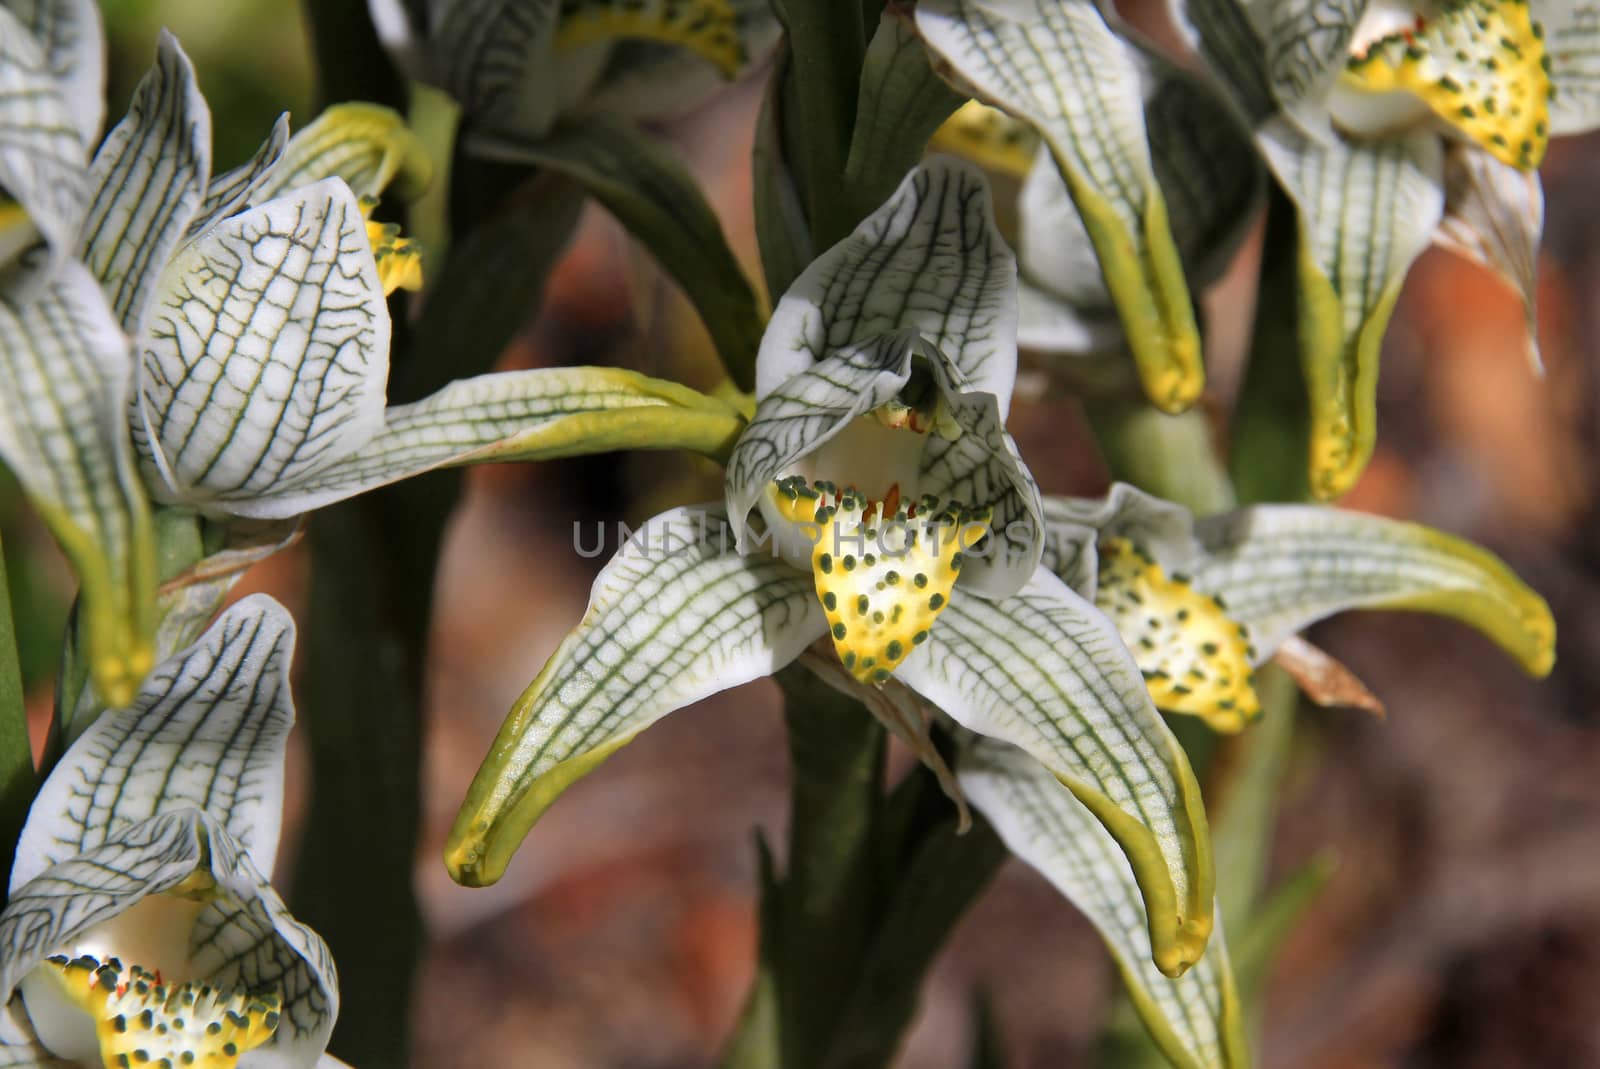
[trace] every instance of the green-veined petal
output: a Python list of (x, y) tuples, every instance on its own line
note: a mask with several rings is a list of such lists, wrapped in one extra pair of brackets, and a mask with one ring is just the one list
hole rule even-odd
[(391, 324), (361, 210), (345, 182), (334, 177), (225, 220), (179, 252), (163, 275), (142, 347), (137, 401), (142, 443), (151, 466), (153, 492), (164, 500), (226, 511), (229, 502), (252, 498), (326, 470), (357, 451), (382, 429)]
[(138, 335), (159, 274), (203, 202), (211, 173), (211, 115), (197, 84), (193, 66), (174, 36), (164, 30), (159, 40), (156, 61), (136, 89), (126, 117), (114, 127), (97, 152), (90, 170), (91, 204), (79, 235), (78, 255), (100, 282), (113, 311), (128, 334)]
[(1180, 979), (1169, 979), (1153, 967), (1145, 906), (1126, 856), (1093, 814), (1041, 765), (1016, 747), (981, 739), (961, 754), (957, 778), (971, 801), (987, 817), (1011, 852), (1040, 872), (1095, 925), (1115, 959), (1135, 1007), (1160, 1048), (1178, 1069), (1246, 1069), (1250, 1063), (1242, 1012), (1221, 930), (1214, 932), (1204, 954)]
[(970, 730), (1020, 747), (1056, 775), (1110, 832), (1130, 861), (1147, 907), (1153, 961), (1164, 974), (1177, 977), (1201, 957), (1213, 922), (1213, 875), (1208, 835), (1198, 785), (1183, 752), (1153, 707), (1138, 668), (1108, 619), (1042, 568), (1020, 593), (1000, 601), (955, 596), (929, 639), (899, 667), (895, 675)]
[[(58, 263), (71, 246), (88, 202), (87, 145), (39, 42), (7, 7), (0, 6), (0, 200), (9, 199), (19, 204), (48, 250), (47, 267)], [(32, 238), (8, 236), (7, 246), (32, 243)], [(30, 274), (34, 264), (26, 263), (23, 269)], [(0, 261), (0, 270), (11, 266)]]
[(289, 517), (441, 466), (537, 460), (625, 449), (682, 448), (713, 456), (726, 455), (745, 422), (730, 405), (672, 382), (654, 379), (621, 368), (543, 368), (491, 374), (459, 381), (418, 402), (386, 410), (384, 428), (351, 456), (298, 480), (287, 480), (255, 497), (235, 499), (219, 507), (234, 515), (270, 518)]
[(432, 160), (400, 114), (387, 107), (360, 102), (331, 105), (317, 119), (291, 137), (278, 163), (268, 171), (251, 193), (249, 203), (260, 204), (331, 177), (343, 178), (357, 197), (376, 197), (388, 190), (403, 199), (414, 197), (427, 187), (432, 177)]
[(456, 881), (476, 886), (496, 881), (529, 828), (557, 795), (655, 720), (708, 695), (769, 674), (786, 665), (824, 633), (825, 622), (810, 576), (770, 554), (741, 555), (735, 549), (733, 531), (719, 507), (673, 509), (648, 521), (602, 570), (594, 585), (588, 611), (513, 708), (463, 802), (446, 850), (446, 863)]
[(917, 25), (927, 44), (949, 64), (960, 82), (972, 85), (984, 99), (1031, 122), (1045, 139), (1088, 232), (1150, 398), (1166, 411), (1183, 410), (1197, 398), (1203, 385), (1199, 332), (1162, 193), (1157, 181), (1146, 136), (1140, 66), (1135, 49), (1112, 31), (1094, 0), (932, 0), (917, 6)]
[(559, 0), (444, 0), (428, 5), (432, 17), (422, 49), (420, 76), (454, 96), (477, 129), (536, 138), (546, 134), (564, 105), (552, 49), (560, 8)]
[(294, 715), (287, 679), (294, 634), (293, 622), (281, 605), (261, 594), (237, 603), (215, 622), (200, 641), (159, 665), (148, 677), (131, 706), (103, 714), (69, 748), (38, 793), (18, 844), (10, 885), (17, 887), (50, 867), (115, 839), (125, 828), (153, 816), (192, 807), (204, 811), (268, 872), (275, 858), (283, 804), (284, 749)]
[(268, 136), (251, 159), (210, 181), (200, 208), (191, 222), (186, 237), (192, 240), (220, 220), (241, 210), (250, 203), (263, 183), (268, 180), (282, 158), (290, 136), (288, 113), (281, 113)]
[(1360, 608), (1414, 609), (1450, 616), (1469, 624), (1495, 641), (1533, 675), (1546, 675), (1554, 660), (1554, 623), (1547, 604), (1491, 552), (1428, 527), (1366, 514), (1312, 506), (1266, 506), (1200, 519), (1195, 530), (1205, 553), (1191, 575), (1195, 588), (1224, 596), (1230, 615), (1251, 627), (1261, 657), (1267, 657), (1283, 639), (1316, 620), (1342, 610)]
[(1532, 0), (1533, 14), (1544, 27), (1547, 53), (1551, 61), (1551, 80), (1555, 92), (1550, 102), (1550, 133), (1555, 136), (1584, 133), (1600, 124), (1600, 4), (1590, 0)]
[(1300, 354), (1309, 393), (1311, 417), (1310, 485), (1317, 497), (1330, 500), (1349, 490), (1366, 466), (1376, 440), (1376, 390), (1382, 338), (1409, 266), (1428, 244), (1444, 210), (1442, 139), (1430, 132), (1360, 145), (1337, 138), (1319, 144), (1281, 121), (1270, 124), (1261, 134), (1261, 145), (1277, 177), (1296, 204), (1299, 220)]
[(128, 436), (127, 409), (131, 363), (129, 342), (111, 313), (96, 282), (81, 264), (68, 260), (38, 296), (18, 304), (0, 295), (0, 375), (8, 393), (0, 407), (0, 453), (65, 551), (80, 579), (91, 675), (102, 698), (113, 705), (129, 702), (152, 662), (156, 568), (148, 502), (136, 470)]
[(895, 331), (912, 330), (949, 357), (964, 380), (963, 390), (995, 394), (1002, 418), (1008, 410), (1015, 377), (1015, 259), (996, 229), (986, 181), (976, 167), (948, 157), (932, 157), (909, 173), (894, 194), (850, 235), (813, 261), (780, 300), (764, 335), (756, 369), (756, 394), (762, 398), (833, 352)]
[(7, 0), (4, 6), (28, 29), (41, 48), (58, 90), (76, 124), (82, 143), (90, 147), (98, 140), (105, 114), (105, 36), (98, 4), (93, 0)]

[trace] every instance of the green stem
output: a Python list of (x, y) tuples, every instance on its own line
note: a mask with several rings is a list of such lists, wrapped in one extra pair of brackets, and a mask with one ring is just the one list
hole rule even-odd
[(814, 249), (826, 249), (848, 234), (857, 223), (850, 197), (839, 195), (856, 117), (860, 77), (867, 45), (862, 0), (781, 0), (775, 5), (786, 28), (789, 45), (789, 75), (792, 93), (785, 105), (785, 157), (795, 170), (806, 201)]
[(1129, 396), (1103, 399), (1085, 404), (1085, 409), (1113, 478), (1136, 485), (1150, 493), (1183, 505), (1199, 516), (1225, 511), (1234, 505), (1234, 493), (1226, 471), (1219, 462), (1206, 415), (1197, 407), (1178, 415), (1166, 415), (1140, 397)]
[(832, 690), (804, 669), (791, 668), (778, 675), (786, 700), (785, 714), (792, 768), (791, 819), (788, 866), (781, 885), (775, 928), (777, 969), (775, 974), (783, 1066), (818, 1066), (846, 1008), (845, 1004), (867, 946), (879, 904), (874, 862), (875, 819), (883, 803), (883, 763), (886, 741), (884, 732), (857, 702)]
[(24, 687), (17, 647), (15, 626), (3, 552), (0, 548), (0, 858), (1, 872), (9, 876), (16, 844), (37, 787), (37, 778), (31, 755)]

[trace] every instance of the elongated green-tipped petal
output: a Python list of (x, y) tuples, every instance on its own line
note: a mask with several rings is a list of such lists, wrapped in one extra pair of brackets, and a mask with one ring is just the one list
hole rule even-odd
[[(17, 202), (48, 251), (47, 266), (54, 266), (70, 248), (88, 202), (87, 143), (41, 44), (8, 7), (0, 7), (0, 198)], [(8, 238), (6, 244), (32, 245), (33, 239), (26, 235), (19, 240)], [(0, 261), (0, 272), (10, 266)]]
[(290, 517), (435, 468), (497, 462), (531, 461), (625, 449), (685, 449), (716, 457), (727, 455), (745, 422), (730, 405), (677, 384), (621, 369), (584, 367), (542, 369), (496, 373), (459, 381), (418, 402), (386, 410), (384, 428), (352, 456), (299, 480), (287, 480), (253, 497), (240, 497), (220, 506), (233, 515), (267, 518)]
[(960, 83), (972, 85), (984, 99), (1033, 123), (1044, 137), (1086, 227), (1151, 400), (1166, 411), (1181, 411), (1197, 398), (1203, 385), (1199, 333), (1164, 199), (1155, 174), (1146, 134), (1140, 69), (1133, 48), (1116, 36), (1093, 0), (926, 0), (917, 6), (917, 25), (927, 44), (947, 62)]
[(391, 325), (361, 210), (345, 182), (334, 177), (225, 220), (179, 252), (162, 277), (142, 347), (138, 393), (139, 429), (155, 495), (172, 503), (225, 510), (229, 501), (248, 499), (328, 469), (364, 446), (382, 427)]
[(1242, 1013), (1222, 932), (1214, 932), (1204, 954), (1180, 979), (1169, 979), (1154, 967), (1146, 913), (1138, 884), (1122, 850), (1090, 810), (1041, 765), (1017, 748), (983, 739), (961, 754), (957, 778), (971, 801), (988, 819), (1012, 852), (1042, 874), (1096, 926), (1119, 967), (1134, 1005), (1162, 1052), (1180, 1069), (1247, 1069), (1250, 1063)]
[(1555, 136), (1584, 133), (1600, 125), (1600, 4), (1590, 0), (1532, 0), (1533, 16), (1543, 25), (1554, 95), (1550, 103), (1550, 133)]
[(92, 277), (80, 263), (66, 262), (40, 295), (17, 305), (0, 296), (0, 376), (7, 388), (0, 410), (0, 457), (12, 470), (71, 561), (80, 581), (91, 675), (102, 698), (111, 705), (127, 704), (152, 663), (156, 570), (148, 504), (134, 464), (127, 428), (127, 404), (131, 366), (129, 345)]
[(729, 246), (718, 219), (692, 177), (670, 151), (650, 137), (621, 123), (597, 119), (559, 131), (545, 140), (522, 142), (474, 140), (474, 151), (487, 156), (553, 169), (575, 180), (602, 202), (653, 255), (695, 305), (728, 372), (745, 388), (752, 382), (752, 365), (761, 334), (762, 316), (752, 287)]
[(421, 193), (432, 179), (432, 163), (426, 151), (399, 113), (379, 105), (353, 102), (334, 105), (323, 111), (316, 120), (290, 138), (277, 164), (269, 170), (251, 193), (249, 203), (260, 204), (331, 177), (342, 178), (357, 197), (376, 197), (388, 190), (405, 199)]
[(497, 881), (529, 828), (563, 790), (660, 717), (711, 694), (777, 671), (824, 633), (825, 621), (809, 575), (768, 554), (738, 555), (733, 532), (720, 508), (673, 509), (650, 520), (608, 563), (595, 582), (588, 611), (513, 708), (463, 803), (446, 849), (446, 863), (454, 879), (470, 886)]
[(1527, 355), (1534, 370), (1543, 372), (1538, 342), (1536, 305), (1539, 246), (1544, 217), (1544, 197), (1539, 174), (1522, 171), (1470, 146), (1452, 145), (1446, 156), (1446, 196), (1444, 217), (1433, 237), (1435, 243), (1493, 271), (1521, 298), (1527, 327)]
[(997, 602), (971, 597), (952, 599), (932, 637), (900, 666), (895, 675), (970, 730), (1020, 747), (1060, 779), (1105, 827), (1130, 862), (1147, 909), (1152, 960), (1165, 975), (1178, 976), (1200, 959), (1213, 923), (1213, 875), (1208, 834), (1198, 785), (1182, 751), (1153, 707), (1138, 668), (1108, 619), (1042, 568), (1021, 593)]
[(1430, 241), (1444, 208), (1443, 169), (1440, 138), (1432, 133), (1359, 145), (1339, 139), (1318, 143), (1278, 122), (1262, 135), (1262, 146), (1277, 176), (1296, 204), (1300, 225), (1300, 354), (1310, 399), (1311, 425), (1310, 484), (1317, 497), (1330, 500), (1348, 491), (1364, 469), (1376, 441), (1376, 390), (1381, 342), (1407, 271)]
[(211, 116), (196, 82), (193, 66), (172, 34), (162, 31), (155, 64), (139, 84), (125, 118), (111, 131), (95, 156), (90, 175), (93, 199), (79, 237), (79, 256), (99, 280), (118, 319), (130, 336), (139, 332), (159, 274), (204, 200), (211, 170)]
[(191, 807), (205, 811), (252, 855), (260, 868), (270, 870), (275, 857), (283, 803), (284, 748), (294, 715), (287, 683), (293, 643), (293, 622), (283, 608), (265, 595), (255, 595), (228, 609), (199, 642), (159, 665), (146, 680), (131, 706), (102, 715), (68, 750), (40, 790), (18, 844), (10, 886), (17, 887), (51, 866), (115, 838), (124, 828), (152, 816)]
[(949, 358), (963, 381), (962, 390), (995, 395), (1002, 419), (1008, 410), (1016, 369), (1016, 262), (995, 226), (987, 183), (975, 166), (936, 155), (909, 173), (894, 194), (849, 236), (815, 259), (781, 299), (763, 337), (756, 370), (756, 394), (763, 398), (832, 353), (898, 331), (913, 331)]
[(1532, 675), (1546, 675), (1554, 660), (1554, 623), (1546, 603), (1493, 554), (1460, 539), (1426, 527), (1365, 514), (1310, 506), (1259, 506), (1197, 521), (1197, 534), (1205, 553), (1191, 576), (1196, 588), (1224, 597), (1229, 615), (1251, 627), (1260, 656), (1265, 657), (1285, 638), (1314, 621), (1341, 610), (1359, 608), (1415, 609), (1453, 617), (1478, 629), (1505, 649)]

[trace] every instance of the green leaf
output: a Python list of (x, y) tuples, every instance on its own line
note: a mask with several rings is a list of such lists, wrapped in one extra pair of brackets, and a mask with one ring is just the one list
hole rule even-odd
[(767, 84), (756, 126), (752, 158), (752, 176), (755, 225), (768, 295), (784, 293), (815, 257), (804, 199), (793, 170), (785, 157), (783, 124), (787, 121), (782, 101), (789, 61), (787, 49), (781, 49)]
[(770, 555), (741, 556), (734, 548), (734, 532), (719, 507), (673, 509), (648, 521), (599, 573), (582, 623), (565, 640), (513, 708), (469, 789), (446, 848), (446, 863), (456, 881), (473, 886), (496, 882), (529, 828), (560, 792), (660, 717), (718, 691), (773, 673), (824, 633), (825, 621), (809, 575)]
[[(0, 195), (19, 204), (48, 250), (47, 268), (59, 263), (70, 248), (89, 201), (86, 142), (41, 45), (8, 7), (0, 7)], [(32, 244), (25, 232), (19, 239), (8, 235), (7, 247)], [(24, 263), (24, 271), (31, 273), (32, 263)]]
[(190, 807), (205, 812), (249, 854), (260, 869), (270, 871), (276, 854), (283, 804), (285, 746), (294, 715), (287, 677), (294, 639), (293, 621), (284, 609), (266, 595), (254, 595), (231, 607), (197, 643), (160, 664), (148, 677), (131, 705), (103, 715), (67, 750), (38, 795), (20, 841), (11, 886), (21, 885), (54, 865), (114, 840), (128, 827), (153, 816)]
[(211, 169), (211, 115), (198, 87), (191, 62), (171, 33), (161, 32), (156, 62), (138, 85), (126, 116), (110, 133), (95, 155), (90, 172), (91, 204), (78, 238), (78, 255), (100, 283), (114, 312), (127, 334), (138, 335), (158, 277), (204, 200)]
[(403, 200), (419, 195), (432, 181), (432, 162), (423, 145), (405, 124), (404, 117), (389, 108), (373, 104), (354, 102), (333, 105), (290, 139), (277, 164), (267, 171), (248, 199), (250, 204), (260, 204), (331, 177), (343, 178), (357, 197), (376, 197), (390, 189)]
[(779, 301), (762, 341), (756, 369), (756, 395), (763, 398), (834, 352), (898, 331), (913, 331), (949, 358), (965, 392), (994, 394), (1002, 420), (1008, 410), (1015, 377), (1015, 260), (996, 228), (986, 181), (974, 166), (946, 157), (933, 157), (909, 173), (892, 196), (851, 234), (812, 262)]
[(82, 265), (69, 260), (39, 296), (18, 305), (0, 295), (0, 373), (9, 391), (0, 409), (0, 453), (59, 542), (79, 577), (90, 670), (97, 690), (109, 704), (126, 704), (151, 666), (156, 574), (149, 510), (128, 441), (129, 345), (94, 280)]
[(937, 75), (909, 17), (886, 9), (867, 47), (857, 102), (857, 113), (844, 171), (844, 185), (857, 200), (861, 215), (869, 213), (892, 194), (907, 172), (920, 160), (933, 133), (964, 101)]
[(1409, 266), (1427, 246), (1442, 215), (1444, 202), (1441, 138), (1431, 132), (1386, 141), (1356, 144), (1337, 137), (1318, 143), (1279, 122), (1268, 128), (1261, 136), (1262, 150), (1299, 213), (1300, 356), (1310, 397), (1311, 429), (1310, 481), (1313, 492), (1324, 501), (1347, 492), (1364, 469), (1376, 441), (1376, 392), (1380, 344)]
[(985, 740), (964, 751), (957, 771), (960, 781), (972, 803), (984, 813), (1012, 852), (1042, 874), (1095, 925), (1115, 959), (1133, 1003), (1155, 1042), (1177, 1069), (1246, 1069), (1250, 1064), (1240, 1003), (1221, 930), (1214, 933), (1203, 955), (1180, 978), (1170, 979), (1153, 966), (1145, 902), (1122, 848), (1091, 811), (1039, 764), (1016, 748)]
[(1589, 0), (1532, 0), (1533, 15), (1544, 27), (1547, 53), (1551, 61), (1551, 80), (1555, 93), (1550, 102), (1550, 132), (1554, 137), (1582, 133), (1600, 124), (1600, 4)]
[(1229, 615), (1250, 626), (1259, 654), (1267, 657), (1282, 640), (1314, 621), (1343, 610), (1361, 608), (1413, 609), (1449, 616), (1471, 625), (1501, 646), (1532, 675), (1546, 675), (1554, 660), (1554, 621), (1544, 600), (1520, 581), (1498, 557), (1470, 543), (1424, 526), (1358, 513), (1311, 506), (1262, 506), (1197, 521), (1196, 533), (1205, 554), (1191, 573), (1195, 588), (1224, 596)]
[(995, 602), (975, 597), (953, 597), (929, 640), (897, 669), (896, 676), (971, 731), (1020, 747), (1057, 777), (1103, 824), (1130, 861), (1147, 908), (1152, 959), (1163, 973), (1177, 977), (1199, 959), (1211, 930), (1213, 876), (1209, 843), (1198, 785), (1182, 751), (1152, 705), (1140, 672), (1109, 620), (1042, 568), (1019, 594)]
[(1517, 169), (1470, 145), (1456, 144), (1448, 147), (1445, 158), (1445, 213), (1433, 237), (1434, 243), (1493, 271), (1520, 297), (1524, 310), (1528, 359), (1535, 370), (1542, 373), (1543, 367), (1537, 337), (1536, 295), (1539, 246), (1544, 218), (1544, 195), (1538, 174)]
[(1164, 199), (1154, 168), (1144, 122), (1142, 85), (1137, 52), (1110, 29), (1094, 0), (1006, 0), (981, 4), (973, 0), (935, 0), (917, 5), (917, 25), (926, 42), (983, 98), (1036, 126), (1047, 143), (1089, 235), (1149, 397), (1165, 411), (1181, 411), (1197, 398), (1203, 386), (1199, 332)]
[(360, 208), (346, 184), (335, 177), (223, 221), (178, 253), (163, 275), (141, 354), (137, 411), (154, 493), (164, 501), (220, 511), (332, 467), (358, 450), (382, 429), (391, 324)]
[(490, 374), (456, 382), (419, 402), (386, 409), (383, 429), (353, 454), (328, 467), (282, 483), (252, 498), (229, 502), (230, 514), (263, 518), (285, 518), (437, 468), (474, 464), (541, 460), (625, 449), (685, 448), (714, 457), (726, 456), (745, 423), (730, 405), (677, 384), (621, 369), (584, 367), (540, 369)]
[(642, 133), (615, 122), (598, 119), (557, 131), (551, 138), (534, 143), (474, 140), (473, 151), (490, 157), (549, 168), (582, 184), (650, 251), (696, 306), (731, 377), (744, 388), (751, 382), (751, 364), (760, 338), (763, 318), (754, 291), (728, 244), (719, 222), (691, 176), (668, 150)]

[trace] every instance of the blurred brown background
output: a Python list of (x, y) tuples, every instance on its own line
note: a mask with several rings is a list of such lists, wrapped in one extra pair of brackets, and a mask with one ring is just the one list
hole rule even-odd
[[(1600, 176), (1600, 137), (1556, 142), (1544, 170), (1549, 206), (1539, 299), (1546, 377), (1538, 379), (1523, 361), (1518, 303), (1494, 278), (1438, 252), (1414, 268), (1384, 350), (1378, 456), (1346, 506), (1420, 520), (1488, 544), (1551, 601), (1561, 630), (1553, 677), (1532, 683), (1477, 634), (1431, 618), (1359, 614), (1319, 626), (1310, 637), (1354, 669), (1389, 706), (1387, 723), (1340, 710), (1303, 712), (1274, 851), (1274, 870), (1289, 871), (1323, 849), (1335, 852), (1341, 869), (1289, 943), (1272, 977), (1262, 1064), (1271, 1069), (1581, 1067), (1600, 1066), (1600, 548), (1596, 513), (1600, 403), (1600, 218), (1592, 209)], [(787, 777), (775, 686), (749, 685), (666, 719), (565, 795), (531, 835), (505, 881), (486, 891), (453, 886), (437, 858), (455, 808), (503, 713), (581, 613), (597, 561), (572, 551), (575, 525), (593, 546), (597, 524), (638, 520), (665, 505), (719, 496), (716, 470), (650, 455), (474, 471), (442, 565), (429, 691), (426, 818), (416, 875), (433, 935), (413, 1024), (419, 1068), (684, 1069), (711, 1064), (740, 1007), (754, 964), (754, 828), (782, 843)], [(1112, 969), (1093, 932), (1042, 880), (1012, 862), (961, 926), (925, 994), (923, 1013), (900, 1062), (909, 1069), (965, 1066), (978, 991), (991, 995), (1009, 1065), (1058, 1069), (1090, 1065), (1087, 1050), (1113, 994)], [(683, 301), (600, 210), (592, 209), (506, 367), (607, 362), (710, 383), (709, 343)], [(247, 153), (278, 109), (307, 99), (296, 29), (274, 3), (242, 3), (223, 25), (197, 5), (109, 5), (116, 58), (113, 117), (149, 55), (155, 26), (170, 23), (195, 55), (219, 120), (218, 168)], [(757, 276), (746, 161), (759, 87), (748, 84), (667, 133), (686, 152), (752, 275)], [(1106, 477), (1073, 403), (1018, 404), (1011, 426), (1046, 492), (1099, 493)], [(33, 614), (30, 661), (46, 669), (67, 577), (38, 535), (7, 548)], [(1254, 248), (1247, 246), (1234, 273), (1211, 295), (1212, 361), (1225, 381), (1253, 300)], [(305, 564), (297, 548), (253, 572), (246, 584), (302, 606)]]

